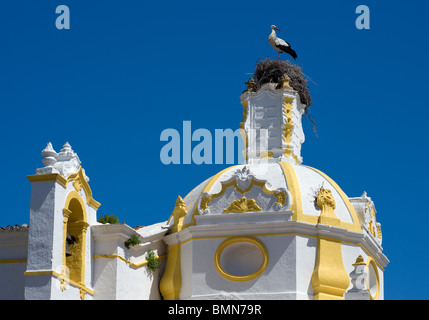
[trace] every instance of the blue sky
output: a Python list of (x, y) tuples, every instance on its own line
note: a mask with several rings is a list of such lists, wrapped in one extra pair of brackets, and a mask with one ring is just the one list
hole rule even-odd
[[(192, 129), (238, 129), (242, 108), (239, 97), (258, 59), (278, 56), (267, 42), (271, 23), (283, 30), (279, 35), (291, 43), (298, 54), (297, 64), (319, 85), (309, 84), (313, 100), (311, 115), (317, 122), (317, 138), (309, 120), (304, 118), (305, 141), (302, 151), (304, 164), (320, 169), (334, 179), (349, 197), (360, 196), (364, 190), (374, 200), (382, 226), (384, 252), (391, 261), (385, 271), (385, 299), (428, 299), (429, 254), (426, 237), (428, 162), (428, 103), (426, 97), (429, 68), (427, 56), (428, 3), (420, 1), (265, 1), (166, 1), (162, 2), (129, 0), (111, 1), (23, 0), (0, 3), (0, 57), (1, 155), (0, 164), (2, 169), (0, 226), (29, 223), (30, 184), (26, 177), (42, 165), (40, 152), (50, 140), (57, 152), (67, 140), (78, 154), (89, 178), (94, 198), (102, 203), (99, 214), (114, 214), (131, 226), (147, 225), (168, 219), (178, 195), (184, 196), (198, 184), (228, 165), (165, 165), (160, 162), (161, 132), (169, 127), (181, 131), (183, 121), (192, 121)], [(58, 30), (55, 26), (55, 7), (68, 4), (71, 14), (71, 30)], [(355, 26), (356, 6), (366, 4), (371, 10), (371, 30), (358, 30)]]

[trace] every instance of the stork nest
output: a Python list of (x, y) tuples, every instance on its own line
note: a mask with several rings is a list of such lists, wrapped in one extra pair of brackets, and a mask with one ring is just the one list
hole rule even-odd
[(267, 83), (279, 83), (283, 75), (286, 74), (290, 79), (289, 83), (292, 88), (298, 92), (301, 102), (306, 105), (306, 114), (312, 101), (307, 81), (300, 67), (288, 61), (276, 60), (270, 60), (269, 58), (264, 60), (258, 60), (257, 63), (256, 69), (253, 75), (255, 81), (253, 90), (257, 91), (263, 85)]

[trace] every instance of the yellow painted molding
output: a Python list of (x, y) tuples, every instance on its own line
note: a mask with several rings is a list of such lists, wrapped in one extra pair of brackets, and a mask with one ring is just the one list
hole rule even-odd
[[(311, 218), (310, 219), (315, 221), (305, 221), (304, 216), (302, 205), (302, 201), (300, 189), (298, 180), (295, 171), (293, 167), (290, 163), (284, 162), (280, 162), (281, 167), (286, 179), (288, 189), (292, 197), (292, 203), (291, 207), (292, 215), (292, 221), (303, 221), (308, 222), (317, 223), (317, 217)], [(311, 217), (310, 215), (305, 218)]]
[(27, 261), (27, 259), (6, 259), (4, 260), (0, 260), (0, 264), (13, 263), (26, 263)]
[(179, 243), (168, 248), (168, 252), (166, 268), (160, 282), (160, 290), (161, 294), (165, 300), (179, 300), (182, 283), (181, 270), (181, 246)]
[[(252, 236), (238, 236), (234, 237), (229, 237), (218, 246), (215, 253), (214, 260), (215, 267), (218, 273), (223, 277), (228, 280), (236, 282), (243, 282), (250, 281), (258, 277), (263, 274), (268, 265), (269, 261), (269, 256), (268, 251), (266, 247), (263, 242), (256, 238)], [(256, 245), (260, 249), (263, 256), (263, 260), (260, 266), (257, 271), (248, 275), (239, 276), (230, 274), (224, 270), (221, 264), (221, 256), (224, 249), (230, 245), (236, 243), (240, 243), (245, 242), (250, 243)]]
[(66, 188), (68, 183), (73, 180), (73, 185), (76, 191), (83, 189), (86, 195), (87, 204), (97, 210), (101, 204), (92, 197), (92, 192), (90, 187), (84, 176), (83, 171), (81, 166), (78, 172), (71, 174), (66, 178), (61, 175), (57, 173), (48, 174), (32, 175), (27, 176), (27, 177), (31, 183), (51, 181), (55, 181), (59, 183), (62, 187)]
[(61, 283), (66, 282), (74, 286), (83, 290), (87, 293), (94, 295), (94, 290), (91, 289), (87, 287), (83, 284), (82, 283), (78, 283), (70, 279), (63, 273), (59, 273), (53, 270), (41, 270), (39, 271), (28, 271), (24, 272), (25, 277), (26, 276), (34, 276), (49, 275), (61, 280)]
[(350, 278), (344, 267), (341, 249), (341, 241), (336, 239), (330, 239), (319, 237), (318, 240), (316, 264), (312, 274), (311, 281), (314, 291), (313, 300), (344, 300), (343, 296), (350, 283)]
[[(367, 289), (369, 293), (370, 299), (371, 300), (377, 300), (379, 299), (380, 291), (380, 281), (376, 262), (373, 258), (369, 256), (367, 259), (366, 264), (368, 273), (367, 280)], [(374, 296), (371, 294), (369, 286), (369, 266), (372, 265), (375, 273), (376, 281), (376, 292)]]
[(294, 98), (288, 97), (284, 97), (283, 108), (283, 116), (284, 114), (285, 121), (283, 129), (283, 137), (284, 143), (285, 141), (287, 145), (284, 151), (284, 155), (287, 157), (291, 158), (292, 156), (292, 150), (290, 146), (292, 139), (294, 125), (293, 122), (293, 113), (292, 111)]
[(261, 159), (269, 159), (274, 157), (274, 153), (271, 151), (263, 151), (259, 153), (258, 157)]
[(100, 205), (100, 203), (93, 199), (92, 194), (91, 188), (90, 187), (84, 176), (82, 167), (81, 166), (77, 173), (70, 174), (67, 178), (67, 183), (71, 181), (73, 181), (73, 185), (78, 192), (81, 189), (83, 189), (85, 193), (87, 202), (90, 206), (97, 210)]
[(44, 182), (51, 181), (55, 181), (57, 182), (65, 188), (67, 184), (67, 179), (57, 173), (54, 173), (50, 174), (46, 174), (32, 175), (28, 175), (27, 177), (31, 183)]
[[(86, 242), (86, 234), (88, 226), (86, 208), (83, 200), (79, 193), (75, 190), (73, 190), (68, 193), (63, 210), (64, 217), (63, 224), (63, 251), (62, 255), (63, 267), (63, 272), (76, 283), (84, 283), (85, 279), (85, 264)], [(67, 233), (69, 233), (75, 237), (77, 241), (76, 242), (73, 254), (71, 257), (66, 257), (65, 251), (66, 247), (66, 241)]]
[[(100, 258), (107, 259), (118, 259), (124, 262), (134, 268), (137, 269), (144, 266), (148, 264), (148, 261), (146, 260), (136, 263), (134, 263), (125, 259), (125, 258), (119, 255), (115, 254), (110, 254), (112, 255), (93, 255), (93, 258), (96, 259), (102, 259)], [(165, 258), (166, 256), (167, 255), (162, 255), (160, 256), (156, 255), (156, 258), (161, 259)]]
[[(212, 177), (206, 185), (205, 185), (198, 198), (199, 199), (203, 193), (210, 191), (214, 184), (218, 181), (219, 177), (229, 170), (237, 166), (233, 166), (225, 169), (221, 171)], [(190, 222), (184, 225), (183, 225), (182, 229), (189, 227), (187, 226), (192, 226), (196, 225), (196, 220), (194, 216), (199, 215), (198, 206), (198, 201), (196, 201), (196, 202), (193, 209), (191, 220)]]

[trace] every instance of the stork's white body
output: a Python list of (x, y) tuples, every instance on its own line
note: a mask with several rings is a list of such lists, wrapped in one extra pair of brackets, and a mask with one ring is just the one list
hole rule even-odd
[(271, 33), (268, 38), (268, 41), (270, 44), (276, 51), (281, 52), (283, 51), (278, 47), (278, 45), (282, 45), (289, 46), (289, 44), (282, 39), (278, 38), (277, 38), (275, 30), (273, 29)]
[(290, 44), (282, 39), (278, 38), (274, 29), (280, 30), (273, 26), (271, 27), (272, 31), (268, 38), (268, 41), (273, 48), (279, 53), (279, 60), (280, 58), (280, 53), (286, 53), (290, 54), (295, 60), (297, 57), (296, 52), (291, 48)]

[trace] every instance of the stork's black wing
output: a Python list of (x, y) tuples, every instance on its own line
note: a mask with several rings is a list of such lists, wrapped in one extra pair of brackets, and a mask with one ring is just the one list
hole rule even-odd
[(297, 54), (296, 54), (295, 50), (293, 50), (290, 46), (286, 45), (279, 44), (276, 46), (284, 52), (287, 53), (293, 57), (295, 59), (297, 58)]

